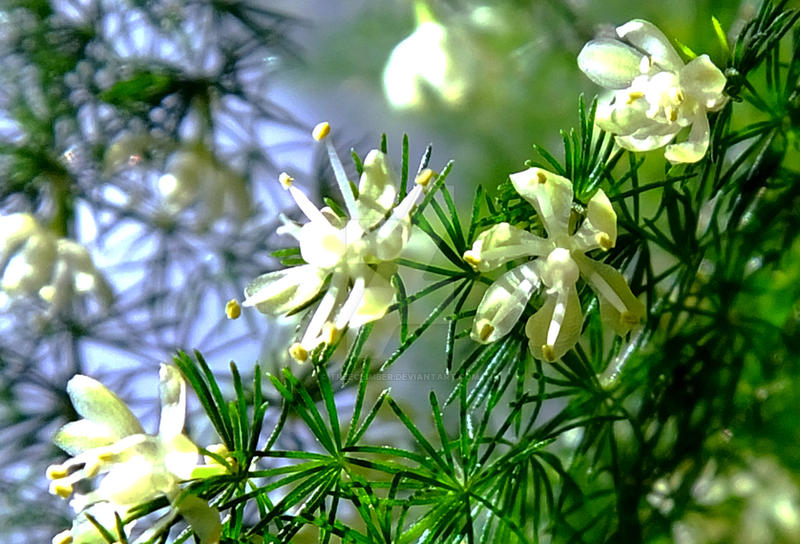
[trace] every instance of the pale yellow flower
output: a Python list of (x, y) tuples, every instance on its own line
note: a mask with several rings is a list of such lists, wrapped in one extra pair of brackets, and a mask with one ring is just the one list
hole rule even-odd
[(570, 180), (539, 168), (530, 168), (509, 176), (516, 191), (534, 207), (549, 237), (543, 238), (507, 223), (499, 223), (481, 234), (463, 257), (477, 271), (490, 271), (510, 261), (528, 257), (534, 257), (500, 276), (488, 289), (478, 307), (471, 333), (472, 339), (484, 343), (495, 341), (509, 333), (519, 319), (534, 292), (544, 287), (546, 296), (544, 304), (528, 321), (526, 327), (531, 352), (535, 357), (548, 361), (559, 359), (579, 340), (582, 324), (582, 314), (576, 286), (579, 277), (583, 277), (598, 296), (602, 320), (619, 334), (624, 334), (644, 317), (645, 307), (632, 293), (622, 275), (610, 266), (590, 259), (584, 253), (597, 249), (607, 250), (613, 247), (617, 238), (616, 215), (603, 190), (598, 190), (587, 205), (583, 222), (575, 231), (571, 226), (573, 188)]
[(111, 303), (112, 295), (110, 287), (102, 273), (95, 266), (91, 256), (84, 246), (68, 238), (60, 238), (40, 225), (30, 213), (15, 213), (0, 217), (0, 289), (8, 296), (37, 296), (57, 309), (63, 308), (76, 296), (92, 295), (105, 306)]
[[(430, 170), (423, 171), (417, 178), (415, 187), (397, 204), (397, 181), (386, 154), (378, 150), (371, 150), (365, 158), (356, 198), (333, 146), (326, 141), (331, 162), (349, 217), (340, 217), (329, 207), (318, 209), (301, 190), (296, 187), (288, 174), (281, 174), (280, 181), (290, 193), (309, 222), (300, 225), (284, 217), (280, 233), (290, 235), (298, 241), (301, 255), (307, 264), (263, 274), (246, 286), (243, 306), (254, 306), (263, 313), (274, 315), (291, 313), (305, 305), (320, 293), (327, 280), (327, 287), (301, 339), (290, 348), (290, 354), (299, 362), (305, 361), (313, 349), (324, 343), (331, 344), (338, 333), (347, 327), (358, 327), (383, 317), (395, 299), (395, 290), (389, 281), (396, 267), (393, 262), (405, 247), (411, 232), (410, 214), (434, 175)], [(330, 130), (328, 123), (321, 123), (314, 132), (322, 140)]]
[[(205, 544), (213, 544), (219, 541), (221, 529), (218, 512), (198, 497), (181, 492), (181, 483), (199, 476), (205, 477), (224, 472), (224, 468), (200, 465), (198, 447), (182, 432), (186, 407), (186, 385), (178, 370), (172, 366), (161, 365), (160, 376), (161, 417), (157, 436), (145, 434), (139, 422), (124, 403), (101, 383), (87, 376), (77, 374), (68, 383), (67, 390), (76, 412), (84, 418), (66, 424), (54, 436), (54, 443), (74, 456), (65, 462), (48, 467), (47, 476), (51, 480), (50, 490), (53, 494), (72, 499), (71, 506), (79, 514), (100, 504), (107, 504), (122, 517), (133, 507), (164, 495), (190, 524)], [(87, 484), (78, 482), (93, 482), (88, 492), (81, 491)], [(73, 543), (78, 536), (73, 534)]]
[[(633, 20), (615, 29), (618, 39), (600, 38), (587, 43), (578, 56), (579, 67), (595, 83), (613, 91), (612, 102), (599, 104), (595, 121), (601, 128), (616, 135), (616, 141), (620, 147), (632, 151), (647, 151), (665, 146), (665, 156), (671, 163), (692, 163), (701, 160), (708, 149), (710, 132), (707, 112), (720, 110), (728, 99), (723, 93), (727, 79), (706, 55), (701, 55), (685, 64), (662, 32), (649, 22), (642, 20)], [(669, 144), (682, 128), (692, 126), (685, 142)]]

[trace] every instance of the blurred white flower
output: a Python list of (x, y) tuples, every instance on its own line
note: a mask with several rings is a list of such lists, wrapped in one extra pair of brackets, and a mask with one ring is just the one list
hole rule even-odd
[(446, 105), (457, 105), (463, 101), (471, 84), (469, 65), (471, 44), (462, 34), (448, 29), (434, 19), (424, 2), (416, 2), (417, 26), (413, 33), (397, 45), (392, 52), (383, 73), (383, 84), (386, 97), (392, 106), (399, 109), (411, 109), (425, 106), (427, 94), (436, 95)]
[[(70, 505), (79, 514), (96, 505), (107, 504), (123, 518), (132, 507), (164, 495), (173, 505), (173, 517), (176, 511), (185, 517), (204, 544), (219, 542), (221, 531), (218, 512), (201, 499), (181, 492), (180, 484), (187, 480), (226, 472), (223, 466), (200, 465), (198, 447), (182, 433), (186, 407), (186, 385), (178, 370), (172, 366), (162, 365), (160, 371), (161, 416), (157, 436), (145, 434), (139, 422), (124, 403), (101, 383), (85, 375), (76, 375), (68, 383), (67, 390), (76, 412), (84, 418), (66, 424), (54, 436), (54, 443), (74, 456), (65, 462), (48, 467), (47, 476), (51, 479), (50, 492), (65, 498), (73, 497)], [(75, 485), (87, 481), (95, 481), (92, 491), (84, 492)], [(77, 536), (70, 531), (74, 543)]]
[(187, 145), (176, 151), (167, 159), (166, 172), (158, 179), (158, 189), (164, 199), (165, 210), (171, 215), (175, 215), (192, 206), (197, 206), (200, 225), (205, 228), (225, 215), (232, 217), (239, 221), (244, 220), (251, 211), (250, 199), (244, 178), (217, 160), (208, 148), (200, 144)]
[[(612, 101), (598, 107), (596, 121), (601, 128), (616, 135), (617, 145), (631, 151), (647, 151), (665, 146), (665, 156), (671, 163), (693, 163), (703, 158), (709, 145), (709, 124), (706, 112), (720, 110), (728, 99), (723, 93), (726, 82), (725, 76), (711, 61), (707, 55), (702, 55), (685, 64), (662, 32), (649, 22), (642, 20), (633, 20), (615, 29), (619, 39), (601, 38), (588, 42), (578, 56), (579, 68), (593, 81), (599, 85), (614, 91)], [(668, 145), (681, 129), (691, 126), (686, 142)]]
[(500, 276), (488, 289), (478, 307), (471, 333), (472, 339), (484, 343), (493, 342), (509, 333), (522, 314), (532, 294), (544, 284), (546, 299), (543, 305), (528, 321), (526, 327), (531, 352), (535, 357), (548, 361), (559, 359), (579, 340), (582, 323), (582, 315), (576, 285), (580, 275), (598, 295), (602, 320), (618, 334), (625, 334), (645, 316), (645, 307), (631, 292), (624, 277), (610, 266), (585, 257), (586, 252), (596, 249), (608, 250), (615, 245), (617, 233), (615, 213), (605, 193), (599, 189), (588, 203), (584, 220), (575, 232), (569, 232), (574, 188), (568, 179), (538, 168), (530, 168), (509, 176), (516, 191), (533, 206), (548, 235), (546, 239), (506, 223), (500, 223), (481, 233), (463, 258), (475, 269), (481, 271), (492, 270), (510, 261), (526, 257), (540, 257), (521, 264)]
[[(324, 343), (331, 344), (338, 333), (348, 326), (358, 327), (383, 317), (395, 299), (395, 290), (390, 281), (396, 267), (392, 261), (399, 256), (408, 241), (411, 230), (410, 214), (434, 174), (428, 168), (417, 176), (415, 187), (396, 205), (397, 183), (386, 155), (378, 150), (369, 151), (365, 159), (356, 197), (339, 158), (330, 142), (326, 140), (329, 156), (349, 217), (341, 217), (328, 207), (318, 209), (296, 185), (288, 174), (281, 174), (280, 181), (290, 193), (309, 222), (299, 225), (284, 217), (279, 233), (292, 235), (299, 243), (301, 255), (307, 264), (260, 275), (245, 288), (244, 306), (254, 306), (263, 313), (274, 315), (290, 314), (302, 308), (321, 292), (327, 280), (327, 287), (300, 341), (291, 346), (290, 353), (295, 360), (303, 363), (314, 348)], [(315, 130), (315, 139), (324, 139), (330, 129), (328, 123), (321, 123)]]
[(7, 296), (38, 296), (56, 309), (64, 308), (76, 296), (94, 295), (103, 305), (110, 305), (112, 297), (111, 289), (104, 277), (96, 268), (88, 251), (80, 244), (67, 238), (60, 238), (40, 225), (32, 215), (25, 213), (16, 213), (0, 217), (0, 288)]

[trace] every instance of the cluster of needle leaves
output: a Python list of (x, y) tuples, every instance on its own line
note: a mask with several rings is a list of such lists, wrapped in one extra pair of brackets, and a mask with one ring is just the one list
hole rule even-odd
[[(792, 377), (797, 375), (798, 300), (800, 180), (797, 157), (800, 120), (800, 13), (767, 1), (730, 46), (728, 58), (716, 59), (728, 77), (729, 104), (711, 117), (712, 137), (708, 156), (697, 164), (668, 166), (659, 152), (639, 156), (614, 148), (613, 137), (593, 127), (596, 102), (579, 101), (579, 129), (563, 133), (563, 161), (537, 145), (538, 159), (529, 162), (570, 178), (575, 184), (576, 214), (599, 187), (614, 201), (621, 233), (616, 247), (600, 258), (627, 274), (632, 291), (647, 301), (648, 321), (626, 338), (615, 338), (604, 328), (591, 290), (579, 289), (585, 316), (583, 340), (560, 361), (548, 365), (530, 357), (522, 324), (493, 345), (477, 345), (467, 338), (477, 299), (491, 279), (470, 269), (460, 257), (482, 230), (502, 220), (542, 233), (538, 219), (506, 180), (493, 193), (478, 186), (469, 218), (461, 217), (445, 182), (452, 165), (445, 168), (413, 217), (414, 225), (440, 250), (441, 264), (400, 259), (395, 311), (400, 323), (396, 347), (385, 356), (369, 356), (374, 325), (367, 325), (340, 345), (316, 354), (308, 366), (267, 377), (276, 394), (266, 406), (258, 368), (253, 391), (244, 391), (234, 366), (235, 400), (226, 403), (202, 358), (180, 354), (176, 360), (235, 459), (237, 469), (227, 476), (194, 485), (227, 516), (224, 542), (487, 543), (669, 541), (673, 523), (699, 508), (693, 486), (710, 459), (732, 471), (754, 456), (773, 455), (788, 469), (798, 469), (798, 436), (791, 422)], [(448, 377), (448, 392), (427, 391), (429, 414), (388, 390), (374, 391), (372, 378), (396, 364), (417, 341), (441, 354), (427, 359), (425, 370)], [(670, 508), (660, 507), (648, 497), (664, 478), (671, 480)], [(431, 281), (419, 291), (410, 294), (402, 278), (415, 271)], [(402, 186), (408, 184), (408, 143), (403, 141)], [(303, 449), (288, 448), (300, 434), (310, 438)], [(427, 304), (426, 316), (417, 324), (410, 315)], [(266, 436), (260, 434), (264, 416), (273, 425)], [(521, 323), (540, 303), (535, 295)]]

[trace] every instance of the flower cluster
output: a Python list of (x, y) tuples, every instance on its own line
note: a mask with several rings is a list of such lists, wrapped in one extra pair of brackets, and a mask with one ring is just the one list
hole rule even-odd
[(110, 288), (103, 275), (97, 270), (88, 251), (80, 244), (68, 238), (60, 238), (40, 225), (32, 215), (25, 213), (15, 213), (0, 217), (0, 290), (8, 296), (37, 296), (57, 309), (63, 308), (77, 295), (94, 295), (104, 305), (110, 304), (112, 296)]
[[(720, 110), (728, 100), (723, 91), (727, 79), (706, 55), (699, 56), (685, 64), (662, 32), (649, 22), (641, 20), (633, 20), (615, 29), (618, 39), (603, 38), (591, 41), (585, 45), (578, 57), (579, 68), (595, 83), (614, 91), (612, 101), (598, 108), (596, 122), (603, 129), (617, 135), (615, 140), (622, 148), (633, 151), (646, 151), (666, 146), (665, 156), (671, 163), (691, 163), (699, 161), (706, 153), (709, 143), (709, 124), (706, 112)], [(691, 126), (687, 141), (668, 145), (684, 127)]]
[(54, 443), (74, 457), (63, 463), (48, 467), (47, 476), (51, 480), (50, 492), (64, 498), (72, 498), (70, 503), (77, 514), (72, 528), (57, 535), (52, 544), (100, 543), (105, 541), (87, 518), (87, 513), (107, 528), (113, 528), (116, 514), (123, 519), (131, 508), (164, 495), (173, 506), (172, 514), (162, 522), (167, 524), (178, 512), (186, 519), (204, 544), (218, 543), (221, 529), (218, 512), (200, 498), (182, 491), (180, 485), (184, 481), (224, 473), (226, 468), (217, 464), (202, 465), (198, 463), (199, 451), (196, 445), (182, 433), (186, 407), (186, 384), (176, 368), (162, 364), (160, 371), (161, 416), (157, 435), (146, 435), (139, 422), (124, 403), (101, 383), (85, 375), (76, 375), (68, 383), (67, 390), (76, 412), (84, 418), (64, 425), (54, 436)]
[(577, 229), (572, 228), (573, 187), (570, 180), (539, 168), (530, 168), (509, 176), (515, 190), (533, 206), (548, 236), (543, 238), (507, 223), (500, 223), (483, 232), (463, 257), (476, 270), (483, 272), (493, 270), (510, 261), (528, 257), (535, 257), (507, 271), (489, 287), (478, 307), (471, 334), (474, 340), (484, 343), (494, 341), (508, 334), (519, 319), (534, 292), (544, 286), (546, 299), (542, 306), (527, 322), (526, 329), (531, 353), (540, 360), (553, 361), (561, 357), (579, 340), (582, 324), (582, 314), (576, 287), (577, 279), (581, 276), (599, 297), (601, 318), (619, 334), (624, 334), (644, 318), (645, 307), (633, 294), (621, 274), (609, 266), (592, 260), (584, 254), (595, 249), (608, 250), (615, 245), (617, 233), (615, 213), (605, 193), (599, 189), (587, 205), (583, 221)]
[[(397, 182), (385, 153), (374, 149), (365, 157), (356, 196), (332, 144), (326, 140), (329, 157), (345, 204), (348, 217), (341, 217), (328, 207), (318, 209), (301, 190), (296, 187), (288, 174), (281, 174), (280, 181), (289, 192), (308, 221), (302, 226), (284, 217), (280, 233), (290, 235), (298, 241), (301, 255), (306, 264), (261, 275), (246, 287), (244, 305), (253, 306), (263, 313), (277, 315), (293, 313), (308, 304), (327, 286), (300, 341), (292, 345), (289, 352), (296, 361), (303, 362), (318, 345), (333, 343), (339, 332), (348, 327), (358, 327), (383, 317), (395, 299), (395, 290), (389, 280), (396, 270), (394, 262), (408, 242), (411, 230), (411, 213), (435, 173), (426, 168), (416, 178), (416, 186), (397, 204)], [(314, 129), (314, 138), (321, 141), (327, 137), (331, 126), (322, 123)]]

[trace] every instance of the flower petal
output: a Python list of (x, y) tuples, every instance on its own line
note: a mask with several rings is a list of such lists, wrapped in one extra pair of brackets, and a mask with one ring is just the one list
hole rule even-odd
[(480, 234), (473, 244), (472, 249), (465, 252), (464, 259), (475, 269), (482, 272), (486, 272), (494, 269), (509, 261), (524, 257), (545, 255), (553, 248), (553, 243), (527, 231), (504, 222), (494, 225)]
[(136, 434), (144, 432), (139, 422), (123, 401), (100, 382), (87, 376), (78, 374), (69, 380), (67, 387), (67, 391), (77, 413), (86, 419), (96, 423), (104, 425), (115, 432), (120, 437)]
[(705, 155), (709, 145), (710, 135), (710, 129), (708, 120), (705, 112), (701, 111), (696, 114), (692, 119), (692, 125), (687, 141), (669, 145), (665, 149), (665, 158), (671, 163), (693, 163), (702, 159)]
[(510, 175), (511, 181), (516, 191), (533, 205), (550, 238), (555, 239), (567, 234), (571, 210), (573, 194), (573, 186), (571, 181), (563, 177), (543, 169), (533, 167)]
[(595, 261), (587, 257), (580, 255), (575, 257), (582, 275), (587, 283), (597, 295), (600, 305), (601, 318), (603, 322), (610, 325), (617, 334), (624, 335), (645, 318), (646, 314), (646, 307), (640, 300), (635, 297), (622, 274), (609, 265)]
[[(188, 480), (192, 478), (194, 469), (198, 466), (199, 450), (195, 444), (184, 434), (179, 434), (163, 442), (164, 454), (163, 463), (167, 470), (180, 480)], [(170, 489), (164, 489), (165, 494), (169, 494)]]
[(487, 290), (478, 307), (471, 333), (471, 337), (475, 342), (486, 343), (494, 342), (509, 333), (518, 321), (524, 310), (534, 290), (540, 287), (539, 261), (531, 261), (522, 264), (500, 276)]
[(615, 141), (619, 146), (630, 151), (643, 152), (657, 149), (664, 146), (673, 140), (682, 127), (676, 123), (665, 125), (655, 124), (638, 130), (631, 135), (616, 136)]
[(189, 494), (185, 494), (175, 505), (178, 511), (184, 518), (198, 537), (202, 544), (217, 544), (220, 542), (222, 529), (220, 521), (219, 511), (215, 508), (208, 505), (208, 502), (196, 496)]
[(298, 238), (302, 258), (309, 264), (322, 269), (331, 269), (339, 263), (347, 250), (348, 238), (353, 239), (360, 237), (362, 233), (356, 222), (349, 222), (344, 229), (339, 229), (332, 226), (326, 219), (322, 221), (310, 221), (301, 227)]
[(244, 290), (245, 299), (243, 303), (244, 306), (255, 306), (258, 311), (266, 314), (277, 315), (284, 314), (302, 306), (318, 294), (324, 283), (326, 274), (315, 266), (308, 264), (263, 274), (252, 281)]
[(722, 107), (728, 99), (723, 93), (727, 80), (725, 76), (706, 54), (702, 54), (691, 61), (679, 72), (680, 84), (685, 91), (706, 108), (713, 111)]
[(640, 66), (643, 55), (633, 48), (617, 40), (611, 39), (597, 39), (587, 43), (578, 55), (578, 64), (580, 69), (595, 83), (605, 88), (612, 89), (622, 89), (627, 87), (632, 83), (633, 79), (641, 74)]
[(656, 26), (646, 20), (636, 19), (618, 27), (616, 31), (618, 36), (644, 51), (652, 57), (652, 61), (664, 70), (676, 72), (682, 67), (684, 63), (667, 38)]
[(159, 436), (163, 439), (169, 439), (180, 434), (183, 428), (186, 410), (186, 384), (178, 369), (170, 365), (161, 364), (159, 374), (160, 379), (159, 388), (161, 407), (161, 412), (159, 424)]
[(374, 149), (367, 154), (364, 160), (362, 173), (359, 184), (359, 193), (356, 203), (359, 224), (366, 231), (383, 219), (392, 208), (395, 202), (396, 194), (396, 178), (392, 171), (387, 156), (381, 151)]
[(602, 189), (596, 192), (587, 205), (586, 216), (581, 226), (572, 238), (573, 242), (573, 249), (583, 252), (598, 248), (609, 249), (615, 245), (617, 234), (617, 217), (610, 201)]
[(533, 356), (544, 361), (551, 362), (559, 359), (576, 344), (580, 336), (582, 325), (582, 314), (579, 299), (575, 287), (570, 287), (564, 290), (550, 295), (542, 306), (535, 314), (531, 316), (526, 325), (526, 333), (529, 339), (529, 348)]
[(349, 321), (349, 326), (355, 328), (361, 327), (365, 324), (382, 318), (395, 300), (395, 289), (388, 279), (392, 273), (394, 266), (383, 264), (365, 278), (366, 283), (363, 297), (355, 312)]
[(111, 445), (123, 437), (116, 431), (105, 424), (86, 419), (82, 419), (65, 424), (57, 431), (52, 440), (59, 447), (71, 455), (75, 456), (91, 449)]

